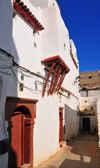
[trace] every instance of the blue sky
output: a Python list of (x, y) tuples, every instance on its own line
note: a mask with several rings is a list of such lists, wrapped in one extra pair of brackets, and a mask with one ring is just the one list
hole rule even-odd
[(58, 4), (60, 5), (61, 13), (62, 16), (67, 28), (68, 28), (70, 39), (74, 39), (73, 40), (77, 49), (77, 55), (79, 62), (79, 67), (80, 65), (79, 71), (82, 72), (88, 71), (99, 70), (100, 68), (100, 0), (57, 0)]

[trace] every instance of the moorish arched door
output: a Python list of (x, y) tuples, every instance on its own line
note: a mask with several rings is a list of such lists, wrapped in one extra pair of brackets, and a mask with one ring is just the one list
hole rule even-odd
[(31, 130), (31, 126), (30, 128), (29, 123), (31, 123), (31, 116), (30, 111), (26, 108), (28, 107), (23, 106), (19, 106), (19, 107), (15, 109), (11, 118), (11, 122), (12, 124), (10, 140), (11, 141), (10, 148), (10, 158), (11, 164), (10, 162), (11, 167), (19, 167), (24, 164), (30, 164), (30, 142)]
[(27, 164), (28, 168), (32, 168), (33, 166), (33, 133), (34, 119), (36, 116), (36, 104), (37, 100), (27, 99), (19, 98), (15, 98), (9, 97), (8, 99), (7, 97), (5, 112), (5, 118), (8, 122), (9, 143), (9, 158), (8, 167), (11, 168), (17, 168), (25, 164)]

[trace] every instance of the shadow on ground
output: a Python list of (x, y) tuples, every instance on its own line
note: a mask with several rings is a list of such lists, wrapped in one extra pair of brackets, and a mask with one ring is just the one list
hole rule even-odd
[(80, 134), (76, 140), (70, 141), (69, 142), (67, 146), (63, 149), (62, 149), (55, 155), (50, 158), (42, 164), (36, 168), (100, 168), (99, 157), (98, 142), (98, 138), (96, 134), (94, 135), (92, 135), (86, 132), (84, 132), (80, 133)]

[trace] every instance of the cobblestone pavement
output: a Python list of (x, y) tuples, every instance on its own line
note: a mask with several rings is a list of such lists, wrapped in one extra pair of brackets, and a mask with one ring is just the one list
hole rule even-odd
[(97, 135), (92, 135), (88, 133), (84, 132), (82, 134), (81, 132), (77, 139), (73, 140), (68, 142), (67, 146), (63, 149), (59, 150), (55, 155), (51, 157), (46, 161), (44, 162), (36, 168), (100, 168), (99, 154), (98, 147), (98, 140)]

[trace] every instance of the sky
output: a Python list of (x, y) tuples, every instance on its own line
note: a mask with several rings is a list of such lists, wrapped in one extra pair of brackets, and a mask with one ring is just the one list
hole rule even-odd
[(69, 36), (71, 40), (72, 38), (73, 40), (77, 50), (77, 55), (79, 62), (79, 71), (82, 72), (89, 71), (100, 70), (100, 0), (57, 0), (61, 10), (61, 14), (67, 28), (69, 32)]

